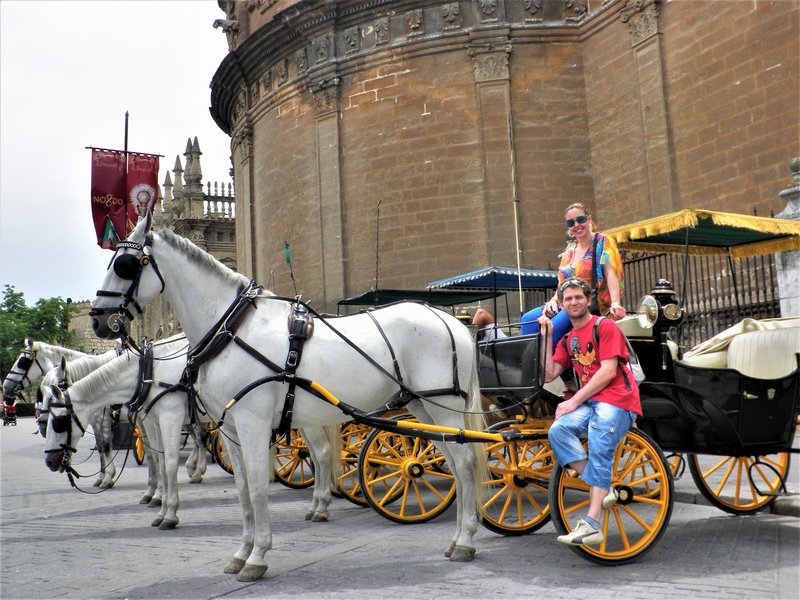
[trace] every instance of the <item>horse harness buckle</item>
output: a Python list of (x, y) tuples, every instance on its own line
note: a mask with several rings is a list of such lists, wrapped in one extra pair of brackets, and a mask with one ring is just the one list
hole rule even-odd
[[(289, 348), (284, 368), (286, 373), (293, 375), (301, 359), (303, 346), (306, 340), (313, 335), (314, 322), (307, 306), (301, 303), (298, 296), (292, 304), (288, 317), (289, 343)], [(288, 432), (291, 426), (293, 409), (295, 384), (293, 378), (289, 377), (289, 384), (279, 425), (273, 435), (275, 439)]]

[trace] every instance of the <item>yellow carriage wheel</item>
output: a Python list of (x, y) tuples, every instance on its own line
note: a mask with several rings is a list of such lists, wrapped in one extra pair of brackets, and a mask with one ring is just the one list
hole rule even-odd
[(358, 472), (359, 455), (365, 439), (374, 429), (368, 425), (360, 424), (352, 421), (342, 425), (341, 432), (341, 464), (340, 469), (336, 476), (336, 486), (340, 494), (348, 500), (360, 506), (369, 505), (362, 492)]
[(445, 458), (436, 448), (432, 442), (421, 438), (379, 430), (375, 430), (365, 439), (359, 459), (359, 476), (362, 491), (369, 505), (386, 518), (404, 524), (427, 522), (444, 512), (455, 499), (456, 491), (455, 477), (445, 465)]
[(138, 465), (143, 465), (145, 458), (145, 449), (144, 440), (141, 432), (138, 426), (134, 426), (133, 436), (134, 444), (134, 459)]
[[(619, 501), (610, 509), (601, 514), (601, 530), (605, 539), (598, 546), (567, 546), (584, 558), (601, 564), (616, 565), (633, 561), (643, 556), (653, 548), (665, 531), (671, 516), (674, 490), (671, 470), (659, 448), (651, 438), (639, 430), (631, 429), (617, 448), (612, 469), (612, 485), (619, 493)], [(549, 498), (554, 526), (560, 535), (571, 531), (586, 514), (589, 506), (589, 486), (572, 470), (556, 465), (552, 473)]]
[(213, 436), (214, 459), (224, 471), (232, 475), (234, 472), (233, 466), (228, 456), (228, 454), (222, 439), (222, 435), (218, 430)]
[(314, 470), (309, 449), (299, 430), (291, 429), (288, 435), (281, 438), (276, 442), (276, 453), (274, 471), (276, 479), (285, 486), (296, 489), (308, 488), (314, 484)]
[(490, 530), (503, 535), (522, 535), (534, 532), (549, 522), (550, 514), (548, 499), (549, 482), (553, 466), (555, 461), (548, 441), (545, 436), (542, 440), (491, 443), (486, 445), (486, 454), (491, 478), (486, 483), (487, 490), (483, 498), (480, 513), (481, 523)]
[(761, 511), (773, 503), (777, 496), (783, 489), (790, 468), (790, 457), (788, 451), (770, 455), (734, 457), (691, 454), (688, 458), (689, 467), (693, 479), (701, 494), (713, 505), (724, 511), (734, 514), (751, 514)]

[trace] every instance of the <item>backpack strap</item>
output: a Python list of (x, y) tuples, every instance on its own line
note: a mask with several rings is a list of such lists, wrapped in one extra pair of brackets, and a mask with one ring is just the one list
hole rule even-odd
[[(593, 327), (593, 339), (595, 343), (595, 348), (599, 350), (599, 336), (598, 331), (600, 322), (608, 317), (598, 316)], [(631, 385), (626, 369), (624, 368), (628, 363), (628, 361), (622, 359), (622, 357), (619, 357), (619, 361), (622, 365), (622, 372), (625, 383), (626, 389), (628, 391), (632, 391)]]

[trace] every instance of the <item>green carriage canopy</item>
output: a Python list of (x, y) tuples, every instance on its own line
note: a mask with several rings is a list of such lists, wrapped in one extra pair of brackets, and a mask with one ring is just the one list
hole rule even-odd
[(680, 211), (607, 230), (603, 233), (615, 240), (620, 249), (637, 251), (658, 252), (698, 255), (721, 255), (736, 259), (745, 257), (800, 249), (800, 222), (699, 209), (685, 209)]
[(432, 290), (372, 289), (356, 296), (338, 301), (338, 305), (363, 306), (378, 306), (406, 300), (420, 301), (436, 306), (452, 307), (456, 305), (472, 303), (502, 295), (498, 292), (478, 291)]
[(519, 289), (528, 290), (536, 289), (555, 288), (558, 283), (557, 272), (552, 270), (532, 269), (519, 269), (515, 267), (501, 266), (489, 266), (484, 268), (434, 281), (428, 284), (429, 289), (491, 290), (496, 291), (515, 291)]

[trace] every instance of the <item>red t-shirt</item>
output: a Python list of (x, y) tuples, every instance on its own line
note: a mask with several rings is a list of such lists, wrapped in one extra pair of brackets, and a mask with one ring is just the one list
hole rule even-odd
[[(629, 355), (622, 332), (611, 319), (603, 319), (598, 328), (598, 339), (599, 349), (595, 347), (593, 335), (594, 324), (598, 317), (594, 315), (589, 322), (581, 328), (570, 330), (566, 337), (567, 352), (562, 341), (558, 342), (553, 359), (567, 369), (571, 360), (580, 384), (584, 385), (600, 368), (602, 360), (618, 357), (618, 367), (615, 377), (606, 388), (595, 394), (592, 399), (610, 404), (642, 415), (639, 391), (632, 373), (627, 365)], [(625, 369), (631, 390), (627, 389), (623, 373)]]

